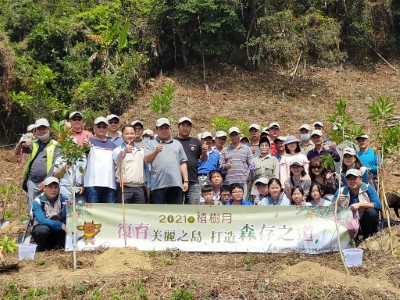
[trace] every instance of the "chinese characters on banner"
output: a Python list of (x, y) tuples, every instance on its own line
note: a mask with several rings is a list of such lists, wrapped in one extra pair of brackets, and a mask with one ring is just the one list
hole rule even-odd
[[(122, 209), (120, 204), (81, 204), (78, 209), (78, 216), (76, 220), (77, 229), (73, 228), (72, 214), (68, 214), (67, 223), (68, 232), (66, 250), (73, 251), (72, 238), (73, 231), (77, 234), (77, 250), (93, 249), (99, 247), (125, 247), (124, 234), (127, 241), (127, 245), (142, 250), (165, 250), (171, 248), (176, 248), (184, 251), (227, 252), (264, 252), (275, 253), (302, 252), (315, 254), (340, 250), (337, 243), (337, 228), (335, 223), (334, 208), (288, 207), (234, 206), (144, 205), (125, 205), (126, 211), (125, 231), (122, 221)], [(351, 232), (354, 222), (352, 213), (344, 209), (338, 209), (338, 229), (343, 249), (349, 246)], [(91, 229), (95, 224), (96, 232)]]

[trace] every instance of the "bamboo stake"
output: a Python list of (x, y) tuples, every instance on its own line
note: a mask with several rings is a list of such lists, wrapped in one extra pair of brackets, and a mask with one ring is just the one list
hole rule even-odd
[(393, 238), (391, 229), (390, 218), (390, 213), (385, 192), (384, 182), (385, 174), (383, 171), (382, 164), (383, 166), (383, 160), (381, 160), (380, 151), (377, 151), (378, 159), (378, 166), (379, 173), (383, 173), (383, 177), (382, 175), (380, 179), (382, 181), (379, 185), (379, 179), (378, 181), (379, 187), (378, 194), (380, 194), (380, 196), (382, 207), (382, 212), (388, 223), (389, 241), (390, 248), (392, 256), (393, 254), (394, 256)]
[[(335, 218), (335, 223), (337, 235), (337, 241), (338, 243), (340, 256), (346, 272), (349, 276), (349, 271), (347, 266), (345, 260), (342, 250), (342, 249), (339, 232), (339, 228), (337, 215), (338, 203), (339, 198), (341, 193), (340, 188), (341, 190), (341, 179), (339, 176), (338, 193), (338, 197), (335, 202), (335, 210), (334, 214)], [(342, 164), (343, 156), (340, 156), (340, 163), (339, 174), (343, 173), (342, 172)], [(342, 143), (344, 139), (344, 126), (343, 128), (343, 134)]]

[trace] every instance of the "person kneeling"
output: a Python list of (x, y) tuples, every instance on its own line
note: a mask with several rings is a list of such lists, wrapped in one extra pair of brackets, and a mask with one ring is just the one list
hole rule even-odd
[(60, 194), (59, 180), (55, 177), (47, 177), (44, 181), (45, 186), (44, 188), (44, 192), (34, 199), (32, 209), (34, 220), (34, 226), (32, 230), (32, 237), (37, 245), (37, 251), (43, 251), (53, 249), (65, 248), (66, 224), (66, 197)]
[(342, 207), (347, 207), (354, 211), (358, 211), (360, 220), (361, 234), (365, 240), (366, 239), (374, 234), (378, 231), (379, 216), (378, 212), (381, 208), (381, 201), (375, 189), (371, 185), (363, 183), (361, 171), (357, 169), (351, 169), (346, 172), (345, 178), (347, 186), (340, 188), (340, 195), (338, 190), (334, 196), (333, 203), (338, 199), (338, 204)]

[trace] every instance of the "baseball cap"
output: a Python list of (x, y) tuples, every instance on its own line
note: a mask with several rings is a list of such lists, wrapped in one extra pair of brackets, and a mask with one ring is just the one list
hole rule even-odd
[(313, 130), (311, 134), (311, 138), (313, 135), (323, 136), (323, 134), (321, 130)]
[(227, 136), (226, 132), (222, 131), (217, 131), (215, 135), (216, 138), (224, 137), (228, 137)]
[(94, 124), (96, 125), (103, 122), (104, 123), (108, 125), (108, 121), (107, 118), (100, 116), (102, 117), (99, 117), (94, 120)]
[(296, 142), (299, 143), (299, 141), (295, 136), (291, 135), (291, 136), (286, 137), (285, 141), (285, 145), (289, 145), (288, 144)]
[(49, 176), (51, 177), (47, 177), (44, 181), (44, 185), (46, 186), (52, 184), (50, 183), (55, 183), (59, 184), (59, 179), (53, 176)]
[(310, 125), (306, 124), (302, 124), (299, 128), (299, 130), (304, 129), (308, 130), (309, 132), (311, 129)]
[(156, 127), (161, 127), (159, 126), (166, 125), (171, 126), (170, 121), (166, 118), (161, 118), (157, 120), (156, 123)]
[(268, 179), (264, 177), (261, 177), (257, 179), (254, 184), (257, 186), (257, 185), (262, 184), (263, 184), (267, 185), (268, 183)]
[(353, 175), (351, 176), (361, 177), (361, 171), (357, 169), (349, 169), (346, 173), (345, 177), (347, 178), (348, 176)]
[(317, 121), (313, 123), (313, 127), (317, 126), (324, 127), (322, 122), (321, 121)]
[(249, 138), (247, 136), (243, 136), (240, 138), (240, 142), (241, 141), (245, 139), (248, 141), (249, 141)]
[(71, 119), (76, 116), (78, 116), (82, 118), (83, 118), (83, 117), (82, 113), (78, 111), (75, 111), (71, 113), (70, 112), (69, 119)]
[(277, 136), (279, 137), (275, 138), (274, 143), (278, 143), (276, 142), (281, 141), (285, 142), (286, 141), (286, 137), (284, 136)]
[(358, 135), (356, 138), (356, 140), (360, 138), (367, 139), (369, 139), (369, 136), (365, 134), (363, 135)]
[(143, 135), (147, 135), (152, 136), (154, 135), (154, 132), (150, 129), (146, 129), (143, 131)]
[(144, 125), (142, 121), (138, 120), (134, 120), (131, 124), (133, 126), (138, 125), (136, 124), (140, 124), (143, 128)]
[(238, 127), (231, 127), (229, 130), (229, 134), (234, 133), (232, 132), (240, 133), (240, 131)]
[(206, 137), (211, 137), (212, 139), (212, 134), (209, 132), (203, 132), (201, 135), (201, 139), (208, 138)]
[(33, 130), (34, 128), (35, 130), (35, 124), (30, 124), (27, 128), (27, 132), (29, 132)]
[(279, 123), (275, 122), (273, 122), (269, 124), (268, 129), (272, 128), (273, 127), (278, 127), (276, 128), (280, 129), (280, 127)]
[(183, 117), (178, 120), (178, 125), (184, 122), (190, 122), (188, 123), (192, 124), (192, 122), (190, 118), (186, 117)]
[(251, 124), (249, 128), (249, 131), (254, 128), (255, 129), (259, 131), (260, 131), (260, 125), (256, 124)]
[(302, 161), (298, 159), (295, 159), (290, 162), (290, 166), (296, 165), (301, 166), (303, 166), (303, 161)]
[(352, 148), (345, 148), (343, 151), (343, 155), (348, 154), (353, 155), (351, 156), (356, 156), (356, 153), (354, 149)]
[(121, 119), (117, 116), (118, 115), (112, 114), (109, 115), (105, 118), (109, 121), (115, 118), (119, 120)]
[(43, 118), (36, 120), (35, 123), (35, 128), (37, 128), (41, 126), (50, 127), (50, 125), (47, 119)]

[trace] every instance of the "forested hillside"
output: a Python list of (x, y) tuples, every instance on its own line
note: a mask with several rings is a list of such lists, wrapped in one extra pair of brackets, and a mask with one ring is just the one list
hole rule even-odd
[(280, 67), (294, 69), (298, 62), (316, 65), (332, 65), (345, 62), (367, 65), (375, 62), (380, 56), (393, 58), (398, 55), (400, 8), (397, 1), (333, 0), (118, 0), (112, 1), (28, 0), (0, 0), (0, 126), (0, 141), (15, 141), (16, 133), (23, 131), (26, 125), (39, 117), (59, 120), (65, 117), (68, 111), (78, 109), (84, 112), (86, 119), (91, 120), (96, 115), (111, 112), (121, 114), (135, 99), (138, 90), (148, 78), (163, 71), (198, 65), (206, 81), (209, 65), (223, 62), (242, 66), (248, 69), (256, 69)]

